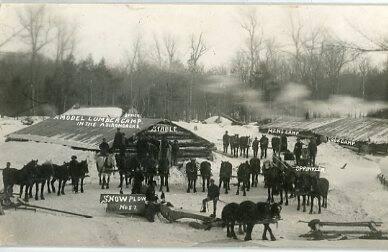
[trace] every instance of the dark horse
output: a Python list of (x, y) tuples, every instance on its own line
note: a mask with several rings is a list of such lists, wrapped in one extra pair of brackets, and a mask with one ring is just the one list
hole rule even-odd
[(123, 184), (123, 183), (125, 179), (125, 184), (127, 189), (129, 187), (131, 174), (133, 173), (133, 170), (131, 170), (130, 161), (131, 163), (131, 157), (126, 156), (124, 153), (120, 153), (122, 154), (117, 154), (115, 155), (117, 168), (118, 168), (120, 177), (120, 183), (118, 187), (122, 189), (121, 190), (122, 192)]
[(273, 152), (274, 155), (279, 154), (280, 148), (280, 138), (278, 137), (272, 137), (271, 142), (271, 144)]
[(250, 137), (248, 136), (242, 136), (241, 138), (240, 136), (238, 140), (239, 144), (240, 152), (240, 156), (244, 156), (242, 157), (248, 158), (249, 149), (250, 145)]
[[(36, 187), (35, 196), (35, 200), (39, 200), (38, 194), (39, 188), (39, 184), (41, 184), (40, 192), (40, 196), (41, 200), (45, 199), (43, 194), (46, 183), (49, 185), (49, 180), (50, 182), (52, 175), (53, 177), (53, 167), (51, 163), (52, 162), (46, 162), (41, 165), (37, 165), (36, 169), (36, 173), (34, 179), (35, 189)], [(29, 193), (30, 194), (30, 198), (32, 198), (32, 186), (31, 185)], [(51, 193), (50, 186), (47, 186), (48, 192), (49, 193)]]
[(311, 192), (310, 190), (311, 203), (310, 214), (312, 213), (313, 209), (314, 202), (314, 198), (318, 198), (318, 205), (319, 209), (318, 212), (320, 215), (321, 211), (321, 196), (322, 198), (322, 207), (327, 208), (327, 198), (329, 186), (329, 182), (327, 179), (323, 178), (311, 177)]
[(273, 162), (266, 160), (263, 165), (262, 171), (264, 176), (264, 181), (266, 189), (267, 187), (268, 196), (267, 201), (270, 202), (274, 202), (274, 195), (278, 195), (283, 192), (282, 191), (282, 173), (281, 169), (277, 166), (273, 164)]
[(169, 160), (165, 158), (159, 160), (158, 173), (160, 177), (160, 191), (162, 191), (163, 186), (166, 186), (166, 191), (169, 192), (169, 185), (168, 181), (169, 173)]
[(188, 181), (188, 184), (187, 193), (189, 193), (191, 188), (192, 190), (193, 188), (193, 192), (196, 193), (196, 183), (198, 172), (197, 166), (195, 161), (192, 160), (186, 164), (186, 173)]
[(145, 177), (145, 182), (147, 185), (151, 183), (154, 179), (154, 175), (155, 177), (157, 173), (156, 165), (157, 167), (157, 163), (156, 161), (152, 156), (152, 155), (147, 154), (145, 158), (141, 161), (143, 169), (144, 167)]
[[(226, 205), (222, 211), (222, 219), (224, 223), (227, 227), (227, 237), (231, 237), (237, 240), (237, 237), (234, 231), (234, 226), (237, 222), (241, 225), (246, 225), (246, 235), (244, 239), (245, 241), (252, 240), (251, 234), (254, 226), (257, 222), (264, 221), (268, 221), (274, 219), (280, 219), (281, 206), (276, 203), (273, 204), (261, 202), (255, 203), (251, 201), (244, 201), (240, 204), (232, 203)], [(276, 240), (268, 223), (263, 223), (264, 227), (262, 238), (264, 240), (268, 240), (266, 234), (268, 230), (272, 241)]]
[(234, 157), (238, 157), (239, 143), (239, 135), (237, 134), (233, 135), (235, 136), (230, 136), (231, 155)]
[(202, 179), (202, 191), (205, 192), (205, 181), (206, 183), (206, 188), (210, 187), (209, 186), (209, 183), (211, 175), (211, 163), (207, 161), (202, 161), (200, 165), (200, 172)]
[(54, 184), (57, 179), (58, 181), (58, 189), (57, 194), (59, 197), (62, 193), (63, 196), (65, 194), (64, 190), (66, 183), (69, 178), (70, 174), (69, 169), (69, 164), (65, 162), (61, 165), (59, 165), (53, 164), (53, 176), (51, 181), (51, 185), (53, 193), (55, 193), (56, 190)]
[(232, 175), (232, 165), (230, 162), (226, 161), (222, 161), (221, 164), (219, 176), (220, 176), (219, 183), (219, 187), (221, 190), (221, 185), (223, 182), (223, 187), (225, 190), (225, 194), (228, 194), (228, 190), (230, 190), (230, 179)]
[(298, 171), (297, 173), (296, 171), (295, 184), (295, 194), (297, 198), (298, 203), (297, 210), (300, 210), (300, 204), (301, 204), (300, 200), (301, 196), (303, 200), (302, 204), (303, 206), (303, 212), (307, 211), (306, 210), (306, 197), (309, 197), (309, 195), (311, 188), (311, 181), (309, 173), (305, 171)]
[(25, 201), (28, 201), (28, 196), (29, 188), (33, 186), (34, 180), (34, 178), (36, 174), (36, 169), (38, 160), (33, 160), (28, 163), (24, 165), (22, 169), (18, 170), (14, 168), (5, 168), (2, 173), (3, 177), (3, 183), (5, 191), (5, 192), (9, 192), (12, 191), (13, 187), (15, 184), (20, 186), (20, 193), (19, 197), (22, 197), (23, 189), (24, 185), (25, 187), (25, 195), (24, 197)]
[(257, 187), (258, 183), (258, 174), (260, 174), (260, 170), (261, 166), (260, 159), (255, 157), (254, 157), (250, 159), (250, 172), (252, 179), (251, 186), (253, 187)]
[(246, 191), (249, 191), (250, 189), (250, 169), (248, 161), (247, 161), (244, 163), (240, 164), (240, 165), (237, 172), (238, 182), (236, 195), (239, 195), (240, 185), (241, 182), (242, 184), (243, 196), (246, 196)]
[(83, 160), (79, 162), (77, 162), (77, 167), (76, 165), (75, 169), (71, 169), (69, 170), (73, 185), (73, 189), (75, 193), (78, 193), (79, 187), (79, 183), (81, 187), (80, 190), (82, 194), (84, 191), (83, 185), (84, 183), (84, 179), (87, 173), (89, 173), (87, 160)]

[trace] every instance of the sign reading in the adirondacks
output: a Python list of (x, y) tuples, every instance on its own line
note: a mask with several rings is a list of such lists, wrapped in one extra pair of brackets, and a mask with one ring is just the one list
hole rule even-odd
[(145, 208), (146, 196), (142, 194), (101, 194), (100, 197), (100, 203), (105, 204), (107, 204), (107, 211), (111, 212), (122, 213), (132, 213), (136, 214), (143, 213)]
[(149, 132), (156, 133), (166, 133), (177, 132), (177, 127), (175, 126), (164, 124), (155, 124), (157, 125), (152, 126)]

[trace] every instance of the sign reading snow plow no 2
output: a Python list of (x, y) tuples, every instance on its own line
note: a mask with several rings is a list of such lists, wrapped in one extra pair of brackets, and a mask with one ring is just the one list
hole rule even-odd
[(128, 213), (137, 214), (144, 213), (145, 208), (146, 196), (142, 194), (101, 194), (100, 197), (100, 203), (105, 204), (107, 204), (106, 212), (124, 213)]

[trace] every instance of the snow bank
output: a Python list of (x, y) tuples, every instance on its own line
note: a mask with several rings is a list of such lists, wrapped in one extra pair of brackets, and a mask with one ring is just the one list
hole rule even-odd
[(228, 119), (221, 116), (214, 116), (207, 118), (207, 119), (203, 121), (207, 123), (205, 124), (217, 124), (221, 126), (227, 126), (232, 125), (232, 121)]

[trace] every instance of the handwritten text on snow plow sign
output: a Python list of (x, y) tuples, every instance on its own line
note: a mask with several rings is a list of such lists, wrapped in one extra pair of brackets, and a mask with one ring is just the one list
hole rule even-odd
[(143, 213), (145, 208), (146, 196), (142, 194), (130, 194), (132, 195), (126, 194), (101, 194), (100, 197), (100, 203), (107, 204), (107, 211), (119, 213)]
[(139, 125), (143, 119), (139, 118), (130, 117), (132, 118), (124, 117), (105, 117), (93, 116), (73, 115), (58, 115), (52, 118), (56, 120), (74, 121), (77, 126), (92, 127), (96, 127), (119, 128), (139, 128)]

